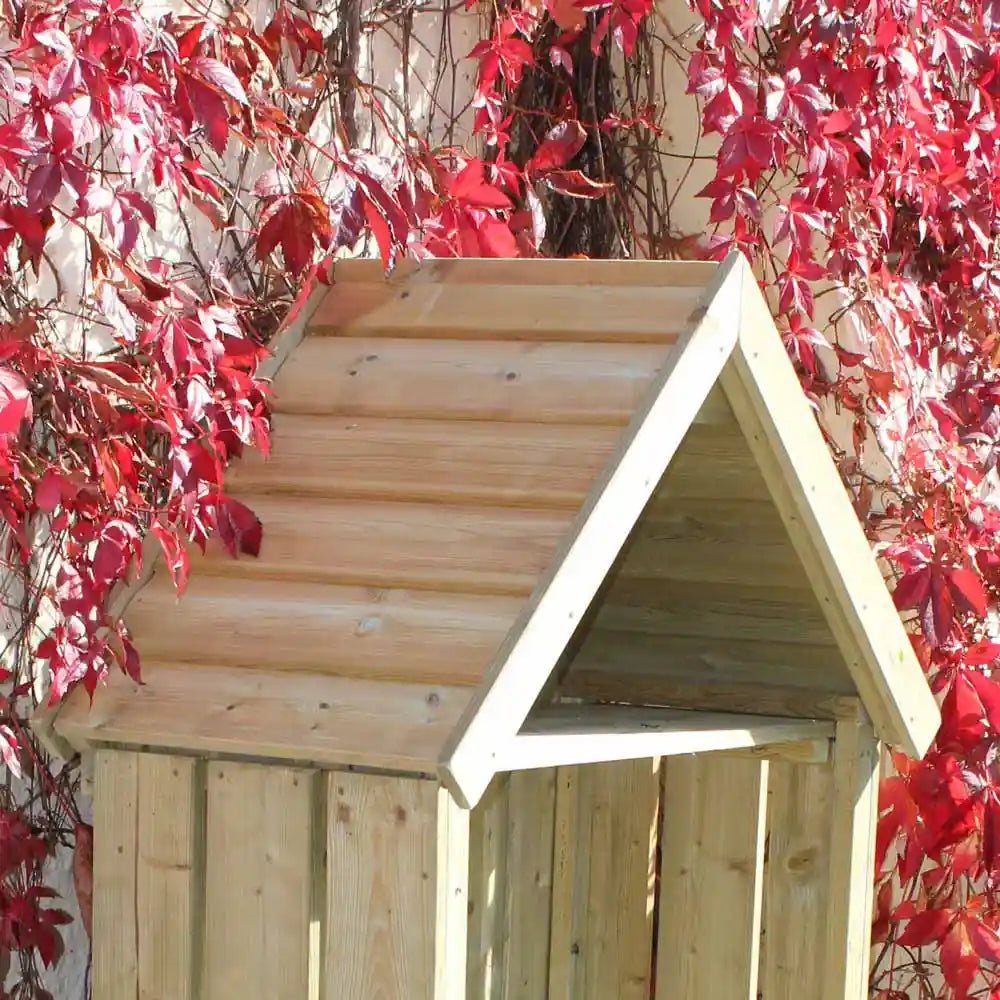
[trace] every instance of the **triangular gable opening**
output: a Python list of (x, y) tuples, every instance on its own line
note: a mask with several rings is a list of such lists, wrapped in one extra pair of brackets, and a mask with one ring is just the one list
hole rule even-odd
[[(882, 738), (920, 755), (936, 731), (938, 711), (753, 276), (741, 257), (723, 267), (705, 318), (675, 355), (675, 371), (666, 372), (650, 409), (637, 415), (618, 455), (582, 512), (566, 547), (500, 654), (442, 758), (441, 776), (463, 803), (473, 805), (495, 771), (806, 741), (819, 745), (833, 732), (832, 719), (863, 704)], [(665, 449), (647, 446), (652, 435), (675, 436)]]
[(762, 475), (721, 389), (709, 396), (715, 419), (691, 427), (587, 615), (587, 619), (560, 665), (555, 698), (580, 698), (634, 704), (808, 718), (835, 718), (843, 697), (856, 695), (856, 687)]
[(794, 741), (815, 741), (814, 755), (819, 755), (832, 727), (816, 720), (833, 720), (856, 705), (857, 688), (748, 443), (721, 388), (715, 388), (702, 407), (523, 726), (497, 760), (503, 770), (662, 754), (741, 748)]

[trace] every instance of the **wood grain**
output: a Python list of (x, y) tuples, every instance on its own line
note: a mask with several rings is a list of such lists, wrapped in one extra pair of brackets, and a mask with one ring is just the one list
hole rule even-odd
[(318, 306), (310, 319), (310, 334), (335, 333), (342, 337), (401, 336), (466, 340), (505, 338), (521, 340), (672, 344), (688, 328), (702, 300), (703, 287), (669, 286), (561, 285), (518, 284), (515, 295), (508, 284), (467, 284), (414, 281), (402, 285), (383, 281), (371, 283), (347, 282), (336, 286)]
[(829, 885), (829, 908), (826, 918), (826, 947), (823, 1000), (854, 1000), (867, 994), (871, 951), (871, 917), (873, 901), (873, 873), (877, 863), (875, 848), (881, 749), (868, 720), (855, 718), (838, 721), (834, 746)]
[(312, 831), (312, 773), (307, 770), (229, 762), (213, 762), (208, 765), (207, 784), (205, 944), (203, 994), (216, 1000), (245, 1000), (249, 997), (267, 997), (271, 1000), (301, 1000), (308, 996), (309, 932), (312, 898), (313, 854)]
[(660, 882), (656, 985), (656, 999), (715, 997), (731, 1000), (757, 1000), (759, 946), (763, 876), (768, 762), (726, 759), (711, 755), (670, 758), (664, 762), (664, 804), (661, 843), (662, 864)]
[(137, 839), (139, 755), (132, 752), (100, 750), (95, 753), (93, 815), (94, 834), (93, 899), (93, 993), (100, 1000), (137, 1000), (139, 972), (137, 910)]
[(92, 710), (86, 698), (71, 701), (60, 715), (59, 728), (73, 744), (97, 743), (158, 746), (208, 754), (228, 754), (312, 762), (329, 765), (359, 764), (413, 772), (434, 772), (443, 745), (469, 698), (469, 689), (327, 677), (319, 675), (265, 672), (197, 665), (173, 665), (143, 661), (143, 686), (123, 677), (110, 677), (106, 687), (98, 689)]
[(518, 734), (506, 745), (496, 750), (496, 764), (501, 771), (614, 761), (709, 752), (808, 740), (823, 742), (833, 737), (832, 723), (808, 719), (792, 719), (756, 715), (716, 714), (682, 710), (609, 705), (560, 705), (533, 711)]
[[(441, 910), (458, 899), (466, 922), (467, 874), (441, 864), (454, 848), (467, 858), (468, 831), (461, 829), (462, 820), (442, 798), (441, 790), (432, 782), (367, 774), (343, 773), (328, 777), (328, 874), (324, 985), (326, 1000), (459, 1000), (465, 989), (464, 954), (447, 959), (439, 953), (446, 942), (438, 939), (439, 919), (447, 921)], [(464, 934), (456, 943), (464, 946)]]
[[(554, 871), (553, 902), (553, 947), (548, 1000), (648, 1000), (652, 943), (652, 896), (655, 832), (659, 795), (658, 761), (641, 760), (576, 768), (575, 782), (560, 778), (561, 807), (557, 804), (556, 825), (557, 862)], [(570, 927), (569, 935), (556, 927)]]
[(191, 1000), (196, 994), (196, 937), (201, 934), (199, 884), (204, 858), (200, 841), (203, 776), (195, 758), (144, 753), (139, 755), (138, 765), (136, 906), (139, 959), (139, 1000)]
[(193, 577), (179, 605), (168, 578), (161, 575), (137, 596), (125, 617), (145, 655), (154, 660), (177, 663), (191, 660), (247, 669), (312, 671), (339, 676), (434, 684), (476, 684), (524, 604), (520, 598), (498, 595), (471, 595), (351, 587), (259, 579)]
[(401, 261), (388, 278), (379, 260), (355, 258), (339, 260), (334, 265), (335, 283), (342, 285), (352, 282), (379, 283), (396, 286), (422, 282), (457, 284), (500, 284), (553, 286), (612, 285), (627, 287), (661, 286), (706, 287), (717, 272), (719, 265), (700, 261), (585, 260), (533, 259), (528, 266), (517, 260), (480, 258), (426, 260), (421, 262)]
[(774, 762), (769, 765), (768, 831), (768, 859), (766, 868), (760, 976), (761, 996), (767, 1000), (793, 1000), (824, 995), (824, 961), (827, 915), (829, 911), (830, 842), (833, 801), (832, 768), (828, 765), (808, 765)]
[(207, 559), (199, 561), (196, 572), (224, 576), (333, 583), (364, 587), (381, 587), (527, 595), (545, 568), (571, 521), (570, 512), (405, 503), (324, 500), (316, 498), (299, 498), (291, 509), (287, 497), (259, 496), (253, 499), (252, 508), (263, 524), (263, 538), (259, 558), (232, 559), (219, 542), (210, 545)]
[(670, 348), (658, 345), (543, 343), (503, 340), (454, 341), (399, 338), (308, 337), (284, 365), (274, 385), (278, 413), (430, 419), (448, 419), (625, 425), (654, 375), (667, 358)]
[(369, 500), (406, 500), (522, 506), (534, 508), (578, 507), (620, 436), (620, 427), (554, 424), (498, 424), (487, 421), (444, 421), (400, 420), (362, 417), (332, 419), (284, 414), (276, 416), (272, 455), (266, 459), (252, 452), (226, 476), (230, 489), (237, 495), (269, 494)]

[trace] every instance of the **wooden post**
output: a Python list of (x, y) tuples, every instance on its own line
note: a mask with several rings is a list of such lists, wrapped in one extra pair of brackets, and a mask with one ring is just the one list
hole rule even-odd
[(823, 1000), (864, 1000), (868, 995), (871, 920), (874, 870), (880, 748), (868, 719), (848, 719), (838, 722), (833, 764), (833, 817), (830, 852), (829, 903), (826, 919), (827, 934)]
[(716, 755), (672, 757), (665, 761), (665, 772), (656, 986), (656, 1000), (715, 998), (730, 1000), (757, 1000), (768, 762), (749, 759), (734, 759)]
[(465, 1000), (466, 977), (469, 817), (443, 788), (428, 780), (357, 773), (332, 773), (328, 779), (328, 859), (325, 963), (321, 996), (326, 1000)]

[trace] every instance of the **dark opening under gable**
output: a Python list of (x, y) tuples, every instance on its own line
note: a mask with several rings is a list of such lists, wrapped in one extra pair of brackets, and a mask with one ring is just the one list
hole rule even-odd
[(563, 659), (554, 696), (637, 704), (811, 718), (835, 718), (844, 701), (858, 692), (805, 570), (723, 392), (715, 389), (682, 443)]

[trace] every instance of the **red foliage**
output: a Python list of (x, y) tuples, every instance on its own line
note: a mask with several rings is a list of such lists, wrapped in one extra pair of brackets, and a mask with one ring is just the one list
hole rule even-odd
[[(473, 122), (488, 155), (430, 148), (410, 136), (390, 158), (353, 148), (341, 118), (321, 143), (309, 129), (331, 91), (326, 40), (305, 14), (281, 0), (263, 29), (236, 10), (223, 26), (198, 15), (149, 19), (132, 0), (70, 0), (18, 8), (0, 58), (0, 286), (8, 318), (0, 324), (0, 513), (7, 568), (33, 580), (34, 540), (43, 536), (53, 557), (44, 586), (29, 587), (25, 655), (50, 671), (52, 701), (80, 682), (92, 691), (112, 665), (137, 675), (138, 658), (125, 629), (108, 615), (108, 596), (139, 564), (144, 537), (156, 538), (179, 590), (188, 574), (187, 546), (218, 534), (233, 554), (258, 550), (261, 528), (251, 512), (224, 495), (222, 471), (245, 447), (268, 444), (267, 388), (256, 372), (268, 337), (336, 254), (370, 234), (386, 267), (400, 256), (535, 255), (545, 231), (543, 197), (603, 198), (612, 186), (585, 173), (582, 152), (591, 136), (637, 125), (654, 130), (651, 110), (585, 122), (567, 87), (556, 117), (515, 121), (517, 86), (542, 66), (556, 81), (571, 76), (580, 53), (606, 58), (613, 43), (630, 59), (653, 5), (647, 0), (552, 0), (499, 3), (491, 32), (469, 54), (478, 63)], [(914, 644), (943, 707), (942, 733), (923, 762), (900, 759), (883, 788), (875, 936), (881, 947), (872, 990), (887, 1000), (921, 989), (961, 998), (1000, 990), (1000, 912), (994, 892), (1000, 876), (1000, 690), (993, 678), (1000, 649), (988, 616), (1000, 600), (1000, 486), (996, 442), (1000, 427), (1000, 270), (999, 34), (994, 0), (864, 0), (849, 6), (791, 0), (773, 9), (736, 0), (692, 0), (704, 29), (687, 71), (706, 135), (718, 138), (714, 175), (702, 192), (716, 232), (704, 248), (717, 259), (736, 246), (759, 264), (806, 392), (824, 413), (832, 405), (852, 415), (856, 453), (877, 437), (894, 467), (883, 507), (873, 503), (874, 485), (856, 478), (857, 456), (841, 455), (872, 537), (896, 572), (895, 602), (912, 623)], [(166, 206), (205, 220), (230, 242), (239, 265), (178, 266), (153, 251)], [(87, 284), (79, 301), (41, 307), (31, 290), (51, 266), (52, 242), (69, 234), (86, 250)], [(0, 944), (54, 955), (38, 890), (25, 884), (3, 897)], [(836, 318), (856, 321), (854, 342), (837, 343), (816, 303), (823, 282), (846, 293)], [(15, 768), (26, 750), (17, 719), (20, 691), (0, 712), (0, 753)], [(232, 182), (224, 158), (253, 149), (256, 182)], [(70, 316), (69, 332), (102, 337), (105, 354), (67, 348), (60, 316)], [(76, 879), (84, 911), (88, 891), (87, 832), (80, 827)], [(532, 151), (511, 142), (515, 123), (536, 139)], [(0, 840), (3, 845), (34, 842), (25, 828)], [(42, 610), (55, 624), (39, 632)]]

